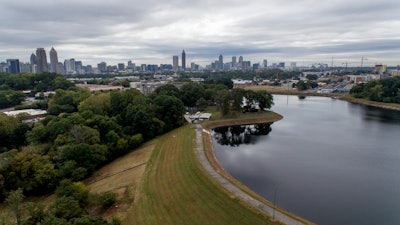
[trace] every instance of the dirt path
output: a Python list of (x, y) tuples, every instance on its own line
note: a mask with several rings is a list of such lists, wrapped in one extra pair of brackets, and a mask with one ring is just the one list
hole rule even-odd
[(218, 182), (225, 188), (230, 192), (242, 200), (265, 213), (271, 217), (285, 224), (290, 225), (302, 225), (306, 224), (292, 218), (274, 209), (274, 207), (269, 206), (258, 200), (252, 197), (242, 190), (240, 189), (229, 181), (214, 169), (214, 168), (210, 163), (207, 158), (205, 152), (203, 148), (203, 139), (202, 134), (210, 135), (208, 131), (204, 130), (200, 125), (196, 125), (196, 146), (197, 152), (200, 162), (207, 172)]

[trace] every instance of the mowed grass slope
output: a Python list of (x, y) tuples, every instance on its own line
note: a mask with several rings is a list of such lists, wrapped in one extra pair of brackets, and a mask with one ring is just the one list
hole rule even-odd
[(247, 224), (251, 225), (262, 224), (275, 224), (263, 215), (252, 210), (245, 206), (238, 200), (229, 194), (208, 175), (203, 169), (198, 160), (196, 153), (195, 130), (193, 125), (187, 125), (158, 138), (158, 142), (148, 163), (141, 187), (138, 187), (135, 202), (131, 210), (123, 222), (123, 224), (147, 224), (152, 225), (161, 224), (165, 225), (190, 224), (198, 224), (202, 225), (207, 224), (230, 224)]

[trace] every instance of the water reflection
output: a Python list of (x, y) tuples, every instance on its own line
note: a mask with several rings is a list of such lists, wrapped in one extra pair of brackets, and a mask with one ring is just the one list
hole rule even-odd
[(221, 127), (213, 129), (213, 136), (216, 141), (221, 145), (238, 146), (243, 143), (247, 144), (252, 142), (253, 136), (267, 135), (272, 131), (271, 124), (273, 123), (265, 123), (263, 124), (243, 125), (233, 126)]
[(296, 96), (274, 96), (275, 105), (271, 109), (285, 117), (273, 125), (274, 132), (270, 133), (271, 129), (265, 129), (266, 136), (253, 136), (248, 140), (245, 134), (247, 127), (215, 129), (214, 149), (218, 160), (229, 173), (257, 193), (272, 201), (274, 200), (273, 192), (278, 188), (277, 201), (279, 206), (321, 225), (333, 225), (344, 224), (353, 225), (400, 224), (400, 155), (399, 146), (400, 126), (400, 112), (367, 107), (329, 98), (311, 97), (301, 100)]

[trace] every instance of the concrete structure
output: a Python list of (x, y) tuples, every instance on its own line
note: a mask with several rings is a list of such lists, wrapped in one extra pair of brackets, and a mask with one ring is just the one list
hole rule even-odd
[(100, 85), (82, 84), (76, 84), (76, 86), (82, 88), (86, 88), (90, 90), (90, 92), (105, 91), (118, 90), (122, 90), (125, 88), (121, 86), (118, 86), (104, 85)]
[(243, 88), (248, 87), (253, 85), (253, 81), (251, 80), (246, 80), (236, 79), (231, 81), (233, 81), (233, 87), (236, 88)]
[(9, 116), (16, 116), (24, 113), (29, 115), (32, 116), (36, 117), (43, 116), (48, 113), (44, 110), (34, 109), (27, 109), (23, 110), (16, 110), (4, 112), (3, 113)]
[(346, 80), (349, 81), (356, 83), (365, 83), (372, 80), (381, 79), (381, 75), (373, 74), (366, 74), (364, 75), (348, 75), (346, 76)]

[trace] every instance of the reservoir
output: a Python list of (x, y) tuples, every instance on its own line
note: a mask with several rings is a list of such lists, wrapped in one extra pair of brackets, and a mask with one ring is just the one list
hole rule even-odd
[[(274, 123), (270, 126), (215, 129), (212, 133), (215, 152), (220, 164), (233, 176), (254, 191), (282, 208), (318, 224), (325, 225), (353, 225), (400, 224), (400, 112), (369, 107), (324, 97), (307, 97), (301, 100), (296, 96), (274, 95), (274, 105), (271, 110), (282, 115), (283, 119)], [(243, 136), (243, 143), (235, 137)], [(239, 131), (247, 134), (237, 135)]]

